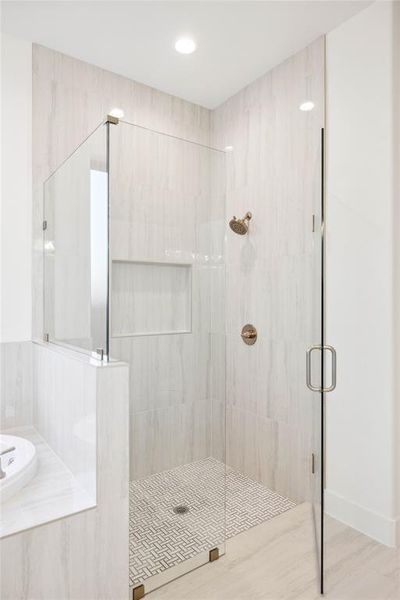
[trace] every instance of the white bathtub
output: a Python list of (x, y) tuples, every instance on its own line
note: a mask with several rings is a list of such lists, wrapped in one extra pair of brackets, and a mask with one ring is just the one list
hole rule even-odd
[(0, 434), (0, 453), (14, 447), (15, 449), (0, 456), (2, 470), (6, 475), (0, 479), (0, 501), (6, 502), (23, 487), (35, 476), (37, 468), (37, 455), (35, 446), (30, 441), (18, 436), (4, 434)]

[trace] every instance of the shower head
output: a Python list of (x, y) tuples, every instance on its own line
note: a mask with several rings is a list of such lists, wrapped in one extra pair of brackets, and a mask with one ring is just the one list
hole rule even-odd
[(247, 212), (243, 219), (237, 219), (235, 216), (230, 220), (229, 225), (232, 231), (240, 235), (245, 235), (248, 231), (249, 226), (249, 222), (252, 217), (252, 213), (248, 212)]

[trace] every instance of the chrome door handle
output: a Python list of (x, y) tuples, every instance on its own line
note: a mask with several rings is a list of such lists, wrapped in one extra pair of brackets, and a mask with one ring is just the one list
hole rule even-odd
[[(306, 353), (306, 382), (307, 386), (311, 391), (320, 392), (329, 392), (333, 391), (336, 387), (337, 371), (337, 357), (335, 348), (329, 345), (314, 345), (309, 348)], [(332, 380), (331, 385), (325, 388), (321, 386), (316, 386), (312, 384), (311, 365), (311, 355), (314, 350), (318, 350), (322, 352), (326, 350), (331, 353), (332, 361)]]
[(322, 346), (318, 345), (314, 345), (309, 348), (306, 353), (306, 381), (307, 387), (312, 391), (319, 392), (323, 391), (322, 390), (320, 386), (315, 386), (312, 384), (311, 367), (311, 356), (313, 351), (316, 350), (322, 350)]

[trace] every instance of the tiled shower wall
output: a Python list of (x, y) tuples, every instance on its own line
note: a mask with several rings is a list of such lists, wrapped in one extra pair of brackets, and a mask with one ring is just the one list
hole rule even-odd
[(0, 429), (4, 430), (31, 425), (33, 418), (33, 349), (31, 341), (16, 342), (0, 343)]
[(33, 338), (41, 338), (43, 333), (43, 307), (42, 300), (43, 278), (42, 251), (42, 185), (44, 180), (61, 164), (104, 119), (108, 112), (115, 106), (124, 109), (126, 120), (159, 131), (208, 145), (210, 132), (210, 111), (196, 105), (52, 50), (33, 44), (33, 186), (34, 190), (33, 209), (33, 286)]
[[(311, 215), (316, 214), (316, 231), (320, 224), (321, 174), (321, 130), (323, 124), (324, 74), (324, 42), (321, 38), (238, 93), (212, 113), (212, 144), (220, 147), (233, 146), (227, 161), (227, 221), (232, 215), (243, 216), (248, 210), (253, 213), (249, 235), (242, 237), (229, 232), (226, 251), (227, 262), (227, 463), (264, 484), (297, 502), (311, 497), (311, 451), (318, 453), (318, 395), (310, 392), (305, 386), (305, 349), (320, 340), (320, 292), (319, 235), (313, 232)], [(258, 333), (257, 343), (250, 347), (243, 344), (240, 335), (241, 327), (248, 322), (256, 326)], [(315, 103), (314, 111), (302, 112), (298, 107), (308, 99)]]
[[(111, 344), (111, 355), (130, 362), (131, 477), (139, 477), (211, 455), (213, 446), (221, 459), (224, 452), (222, 401), (216, 405), (214, 418), (213, 395), (224, 393), (224, 317), (210, 306), (212, 293), (219, 311), (223, 309), (223, 276), (224, 200), (216, 183), (216, 174), (225, 172), (223, 167), (215, 168), (209, 150), (197, 144), (209, 144), (211, 111), (40, 46), (33, 45), (33, 76), (34, 212), (34, 304), (33, 325), (34, 337), (42, 336), (42, 290), (43, 280), (41, 246), (42, 198), (41, 183), (99, 124), (113, 106), (124, 109), (126, 121), (198, 143), (190, 144), (121, 124), (111, 131), (111, 256), (116, 279), (123, 272), (137, 283), (137, 271), (129, 276), (132, 266), (148, 261), (174, 263), (187, 262), (192, 281), (192, 333), (178, 333), (180, 325), (169, 335), (154, 335), (114, 337)], [(115, 310), (122, 312), (126, 309), (113, 295), (115, 334), (120, 326), (128, 327), (123, 318), (116, 319)], [(220, 152), (217, 161), (224, 161)]]
[[(131, 480), (136, 479), (211, 456), (212, 451), (212, 408), (217, 391), (215, 381), (225, 379), (225, 354), (215, 349), (214, 338), (223, 334), (224, 322), (220, 297), (224, 274), (225, 155), (221, 152), (122, 123), (111, 129), (110, 190), (112, 277), (111, 312), (111, 354), (130, 363), (131, 427), (130, 460)], [(214, 293), (216, 281), (220, 283), (218, 294)]]
[[(131, 430), (133, 454), (153, 449), (150, 464), (137, 463), (137, 474), (144, 474), (172, 466), (173, 459), (165, 463), (164, 447), (175, 444), (177, 427), (186, 431), (176, 448), (176, 464), (209, 454), (224, 459), (224, 391), (223, 363), (226, 325), (227, 339), (227, 463), (297, 502), (309, 497), (315, 397), (305, 389), (305, 348), (318, 340), (319, 315), (312, 214), (319, 216), (320, 184), (320, 131), (323, 122), (324, 48), (322, 39), (252, 83), (213, 112), (40, 46), (34, 46), (33, 100), (34, 104), (34, 270), (34, 335), (42, 335), (41, 208), (41, 181), (94, 129), (113, 105), (123, 108), (127, 120), (158, 131), (221, 148), (234, 146), (227, 158), (227, 212), (225, 216), (227, 271), (227, 312), (225, 321), (222, 272), (213, 267), (206, 277), (215, 310), (207, 313), (211, 321), (208, 335), (198, 332), (199, 349), (207, 347), (208, 365), (196, 362), (186, 345), (195, 337), (180, 335), (138, 339), (134, 347), (122, 337), (112, 343), (125, 360), (139, 365), (156, 351), (158, 357), (168, 357), (170, 362), (156, 361), (145, 374), (140, 370), (135, 374), (147, 378), (147, 397), (141, 397), (142, 381), (131, 381), (131, 409), (134, 402), (141, 408), (138, 431)], [(240, 216), (248, 210), (254, 212), (250, 236), (240, 237), (228, 230), (227, 222), (233, 214)], [(245, 346), (240, 337), (241, 327), (248, 322), (255, 324), (260, 335), (254, 347)], [(216, 239), (222, 240), (221, 228), (223, 220), (219, 214), (203, 217), (197, 222), (198, 230), (216, 227)], [(197, 235), (174, 227), (174, 223), (184, 223), (178, 202), (172, 211), (169, 231)], [(124, 234), (113, 258), (125, 259), (139, 251), (124, 244)], [(198, 367), (207, 373), (208, 390), (200, 389), (192, 376)], [(122, 203), (120, 221), (126, 225), (136, 218)], [(298, 105), (312, 98), (316, 108), (307, 114), (300, 111)], [(132, 162), (124, 167), (128, 185), (133, 166)], [(211, 246), (207, 255), (220, 256), (221, 251)], [(144, 431), (153, 431), (154, 438), (140, 439)], [(158, 387), (160, 381), (167, 382), (167, 393)], [(162, 211), (172, 198), (165, 196)], [(168, 212), (159, 212), (164, 224)], [(216, 204), (212, 202), (204, 208), (211, 211)], [(137, 240), (144, 240), (138, 227)], [(188, 249), (182, 239), (179, 247)], [(198, 194), (195, 185), (190, 193)], [(210, 363), (221, 367), (210, 369)]]

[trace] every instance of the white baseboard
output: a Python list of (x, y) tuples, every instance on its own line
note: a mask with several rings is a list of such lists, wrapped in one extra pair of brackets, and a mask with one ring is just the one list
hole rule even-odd
[(400, 547), (400, 517), (396, 519), (391, 519), (370, 510), (362, 506), (350, 501), (330, 490), (325, 490), (325, 512), (334, 518), (387, 546), (392, 547)]

